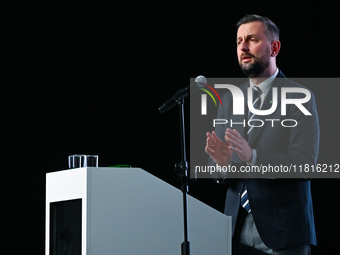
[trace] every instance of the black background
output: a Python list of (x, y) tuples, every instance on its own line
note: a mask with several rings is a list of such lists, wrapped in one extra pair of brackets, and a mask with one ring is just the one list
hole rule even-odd
[[(205, 1), (178, 2), (174, 1), (126, 1), (112, 2), (90, 1), (11, 1), (2, 3), (2, 55), (1, 59), (2, 107), (2, 143), (4, 152), (2, 159), (2, 219), (5, 224), (3, 246), (11, 249), (11, 254), (44, 254), (45, 222), (45, 173), (67, 169), (67, 156), (75, 153), (98, 154), (100, 167), (123, 163), (142, 168), (173, 185), (179, 187), (173, 165), (180, 161), (179, 120), (177, 107), (160, 115), (157, 108), (178, 90), (189, 84), (189, 78), (203, 74), (207, 77), (243, 77), (236, 60), (236, 22), (245, 14), (254, 13), (269, 17), (280, 26), (282, 47), (277, 60), (278, 66), (287, 77), (338, 77), (339, 65), (339, 25), (335, 3), (324, 1), (303, 3), (284, 1)], [(331, 250), (337, 246), (338, 212), (338, 180), (313, 180), (312, 185), (317, 233), (319, 246), (313, 248), (313, 254), (332, 254)], [(317, 101), (321, 128), (321, 137), (319, 162), (330, 164), (339, 163), (338, 151), (339, 137), (337, 133), (338, 87), (325, 88), (321, 86), (314, 92)], [(208, 180), (198, 180), (190, 189), (191, 194), (211, 206), (222, 211), (226, 186), (219, 186)]]

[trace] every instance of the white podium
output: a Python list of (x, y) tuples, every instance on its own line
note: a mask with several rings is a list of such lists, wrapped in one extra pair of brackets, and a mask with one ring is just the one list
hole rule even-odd
[[(46, 176), (46, 255), (72, 254), (93, 255), (181, 255), (181, 244), (184, 239), (183, 224), (182, 191), (170, 185), (140, 168), (96, 168), (88, 167), (49, 173)], [(188, 195), (188, 216), (190, 251), (192, 255), (222, 254), (231, 255), (231, 218)]]

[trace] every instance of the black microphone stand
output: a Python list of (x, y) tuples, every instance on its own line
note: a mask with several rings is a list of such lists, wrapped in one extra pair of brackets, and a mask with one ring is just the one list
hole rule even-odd
[(181, 159), (182, 159), (180, 163), (175, 164), (175, 169), (178, 173), (179, 180), (181, 184), (181, 188), (183, 195), (183, 210), (184, 236), (184, 240), (181, 245), (181, 255), (190, 255), (190, 244), (188, 238), (188, 227), (187, 204), (187, 199), (188, 185), (190, 181), (188, 170), (188, 163), (186, 159), (185, 133), (184, 110), (184, 104), (185, 100), (188, 96), (187, 91), (181, 88), (174, 96), (174, 97), (167, 101), (164, 105), (158, 108), (161, 113), (173, 107), (176, 103), (179, 105), (180, 115), (180, 125), (181, 147)]
[(178, 173), (179, 180), (181, 184), (181, 188), (183, 195), (183, 211), (184, 233), (184, 240), (181, 245), (181, 255), (190, 255), (190, 244), (188, 238), (188, 227), (187, 204), (187, 199), (188, 185), (190, 181), (188, 170), (188, 163), (186, 159), (186, 155), (185, 134), (184, 109), (184, 104), (187, 94), (181, 98), (178, 103), (179, 105), (180, 118), (181, 152), (182, 160), (179, 164), (175, 164), (175, 169)]

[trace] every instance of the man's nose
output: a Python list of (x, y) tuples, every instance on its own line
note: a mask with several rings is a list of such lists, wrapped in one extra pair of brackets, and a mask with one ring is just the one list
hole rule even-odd
[(240, 42), (239, 47), (240, 50), (244, 52), (250, 51), (249, 50), (249, 48), (247, 42), (243, 41), (244, 42)]

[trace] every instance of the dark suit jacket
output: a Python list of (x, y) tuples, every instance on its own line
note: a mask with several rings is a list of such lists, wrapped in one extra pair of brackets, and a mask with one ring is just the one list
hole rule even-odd
[[(249, 201), (256, 226), (263, 241), (267, 246), (273, 249), (278, 249), (307, 244), (316, 245), (316, 240), (310, 182), (304, 175), (299, 179), (260, 179), (256, 178), (234, 179), (224, 179), (229, 185), (226, 197), (225, 208), (225, 215), (232, 216), (233, 230), (234, 234), (236, 220), (240, 206), (240, 193), (245, 182), (248, 190)], [(257, 150), (257, 165), (288, 165), (292, 164), (297, 166), (306, 164), (315, 165), (317, 160), (319, 144), (319, 124), (314, 95), (313, 94), (309, 102), (302, 104), (313, 116), (305, 116), (295, 105), (287, 104), (287, 116), (281, 116), (281, 87), (304, 87), (287, 79), (280, 71), (263, 104), (262, 109), (269, 109), (272, 98), (272, 87), (278, 87), (278, 105), (276, 111), (269, 116), (256, 116), (256, 119), (295, 119), (299, 124), (293, 128), (284, 127), (278, 122), (271, 128), (271, 122), (264, 121), (264, 126), (260, 128), (254, 128), (251, 139), (248, 143), (250, 147)], [(242, 122), (244, 118), (247, 120), (248, 113), (246, 111), (245, 116), (233, 115), (232, 97), (230, 91), (222, 96), (223, 106), (219, 106), (217, 119), (233, 119), (233, 122)], [(215, 131), (221, 140), (225, 141), (224, 136), (226, 128), (229, 127), (229, 123), (224, 125), (217, 125)], [(236, 125), (231, 128), (236, 129), (247, 140), (247, 128), (242, 125)], [(238, 166), (246, 164), (238, 156), (235, 152), (232, 157), (232, 164)], [(246, 98), (249, 83), (239, 86)], [(299, 93), (287, 94), (291, 98), (305, 97)], [(210, 157), (209, 164), (215, 164)]]

